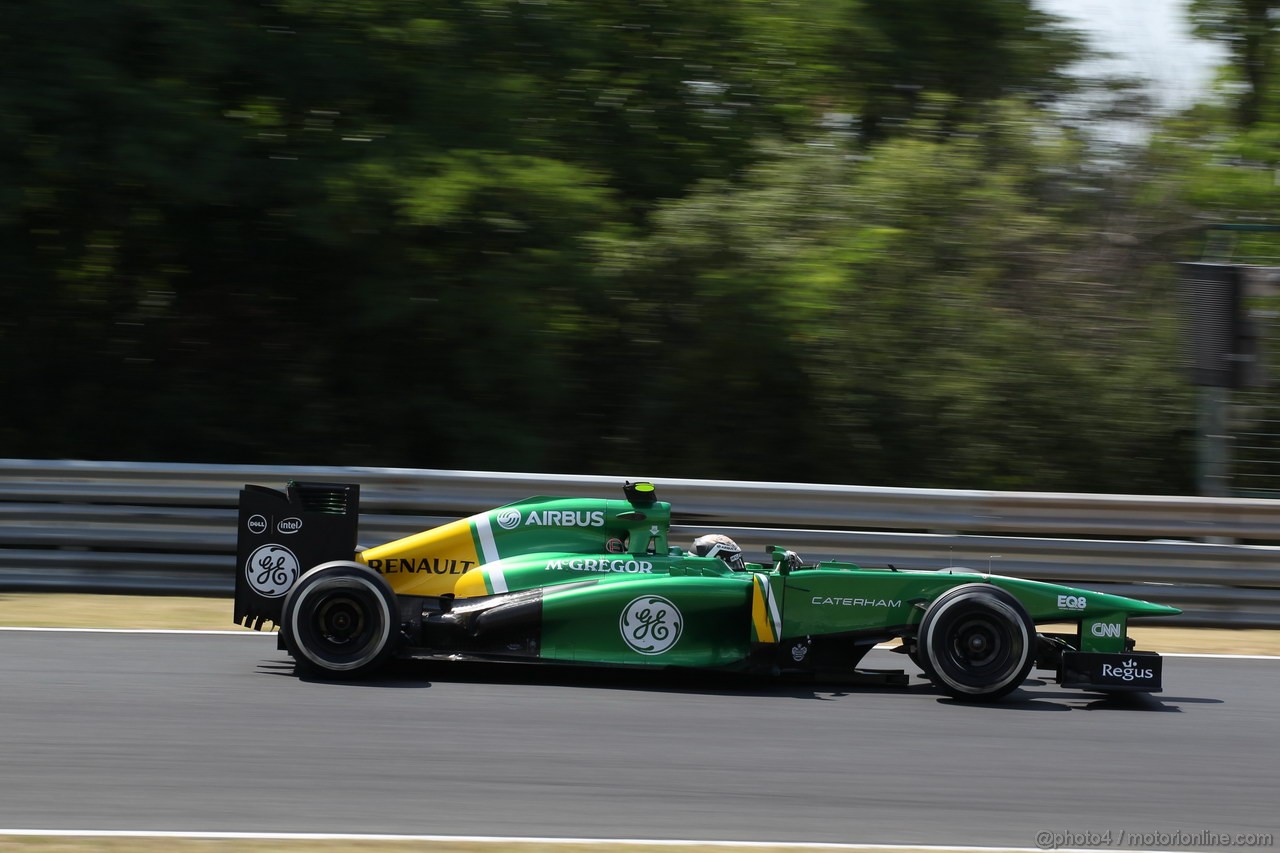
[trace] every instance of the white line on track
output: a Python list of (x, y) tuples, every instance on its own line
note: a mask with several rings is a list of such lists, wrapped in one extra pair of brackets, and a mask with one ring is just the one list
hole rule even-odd
[[(1229, 654), (1225, 652), (1160, 652), (1160, 657), (1199, 657), (1222, 658), (1222, 660), (1247, 661), (1280, 661), (1280, 654)], [(877, 648), (887, 652), (897, 648), (897, 643), (881, 643)], [(1155, 649), (1143, 649), (1143, 651), (1155, 651)]]
[[(919, 844), (702, 840), (547, 837), (333, 833), (163, 831), (159, 830), (0, 829), (0, 837), (120, 838), (216, 840), (409, 842), (546, 845), (688, 847), (713, 847), (750, 849), (773, 848), (802, 850), (901, 851), (939, 851), (943, 853), (1043, 853), (1043, 848), (1031, 847), (939, 845)], [(1187, 853), (1182, 851), (1131, 849), (1116, 849), (1111, 853)], [(1054, 848), (1057, 853), (1098, 853), (1094, 849), (1072, 848)]]
[(275, 632), (266, 632), (227, 630), (151, 629), (97, 628), (55, 627), (20, 627), (0, 626), (0, 631), (7, 632), (83, 633), (142, 634), (193, 635), (244, 636), (250, 637), (275, 636)]
[(1187, 653), (1163, 652), (1159, 653), (1164, 657), (1193, 658), (1226, 658), (1250, 660), (1280, 660), (1280, 656), (1274, 655), (1232, 654), (1206, 653)]
[[(274, 631), (261, 632), (245, 630), (220, 630), (111, 628), (0, 626), (0, 632), (90, 633), (127, 634), (192, 635), (261, 637), (266, 636), (272, 637), (276, 636)], [(1193, 653), (1161, 652), (1161, 657), (1219, 659), (1258, 660), (1280, 660), (1280, 655), (1231, 654), (1223, 653)], [(887, 650), (893, 648), (893, 645), (877, 645), (876, 649)], [(961, 850), (970, 848), (947, 847), (937, 849)], [(976, 849), (1008, 849), (1013, 850), (1018, 848), (972, 848)]]

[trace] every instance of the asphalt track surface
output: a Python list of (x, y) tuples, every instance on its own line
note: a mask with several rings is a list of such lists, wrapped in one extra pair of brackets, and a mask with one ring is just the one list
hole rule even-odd
[[(1147, 844), (1124, 833), (1275, 833), (1280, 823), (1280, 723), (1275, 703), (1280, 660), (1166, 658), (1164, 694), (1118, 702), (1033, 680), (999, 706), (967, 706), (946, 700), (914, 674), (908, 688), (842, 688), (555, 672), (517, 668), (406, 665), (373, 684), (327, 684), (299, 680), (272, 636), (17, 632), (0, 632), (0, 828), (437, 834), (969, 845), (1036, 847), (1038, 832), (1112, 834), (1110, 847), (1223, 849), (1245, 845)], [(876, 651), (866, 664), (912, 668), (902, 656)]]

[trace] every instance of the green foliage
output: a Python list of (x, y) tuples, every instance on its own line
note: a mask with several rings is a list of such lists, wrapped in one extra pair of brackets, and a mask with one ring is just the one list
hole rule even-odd
[(1192, 0), (1190, 7), (1191, 18), (1199, 35), (1222, 42), (1228, 50), (1231, 60), (1229, 70), (1233, 79), (1240, 87), (1237, 103), (1237, 120), (1242, 127), (1250, 128), (1267, 117), (1276, 118), (1275, 110), (1278, 105), (1275, 90), (1276, 55), (1278, 46), (1275, 22), (1280, 15), (1280, 3), (1275, 0)]
[(930, 0), (897, 0), (891, 3), (860, 1), (835, 4), (822, 48), (835, 83), (853, 94), (860, 123), (868, 139), (875, 140), (891, 134), (893, 129), (914, 118), (923, 99), (936, 94), (950, 95), (948, 117), (955, 122), (981, 118), (987, 102), (1015, 95), (1039, 101), (1076, 88), (1065, 70), (1085, 55), (1082, 37), (1059, 26), (1055, 18), (1020, 0), (960, 0), (941, 4)]
[[(607, 251), (613, 276), (654, 293), (671, 311), (640, 305), (621, 325), (641, 331), (653, 352), (678, 353), (678, 364), (659, 378), (661, 393), (633, 420), (637, 446), (647, 446), (682, 411), (709, 397), (716, 411), (701, 420), (711, 428), (667, 449), (663, 462), (675, 471), (713, 465), (715, 475), (788, 476), (871, 483), (1057, 489), (1157, 489), (1185, 481), (1179, 473), (1187, 399), (1174, 372), (1171, 306), (1134, 321), (1153, 306), (1102, 281), (1071, 281), (1080, 254), (1091, 251), (1092, 230), (1071, 223), (1070, 186), (1086, 181), (1079, 151), (1063, 139), (1016, 132), (1041, 118), (1014, 104), (992, 105), (988, 123), (945, 136), (928, 120), (909, 127), (902, 137), (855, 158), (838, 144), (779, 147), (735, 189), (711, 184), (662, 210), (651, 237)], [(731, 431), (749, 447), (771, 448), (765, 456), (714, 453), (719, 436)]]
[[(1155, 179), (1139, 187), (1101, 169), (1085, 144), (1041, 107), (1078, 85), (1064, 70), (1083, 53), (1079, 39), (1026, 1), (686, 0), (523, 2), (516, 0), (117, 0), (38, 0), (0, 6), (0, 355), (7, 367), (1, 432), (8, 455), (553, 470), (936, 485), (1169, 491), (1187, 488), (1186, 394), (1174, 370), (1166, 245), (1121, 250), (1098, 237), (1116, 223), (1158, 230), (1169, 224), (1154, 197), (1201, 208), (1226, 146), (1158, 142), (1149, 159)], [(1275, 133), (1264, 123), (1233, 143), (1239, 157), (1271, 162)], [(1204, 172), (1189, 188), (1172, 176), (1184, 165)]]
[(1190, 9), (1198, 34), (1221, 42), (1230, 56), (1217, 102), (1203, 104), (1162, 124), (1150, 148), (1150, 161), (1166, 180), (1152, 183), (1163, 188), (1165, 199), (1175, 198), (1191, 216), (1208, 225), (1240, 221), (1280, 222), (1280, 187), (1276, 177), (1280, 164), (1280, 92), (1277, 88), (1276, 61), (1280, 53), (1280, 40), (1275, 23), (1280, 17), (1280, 3), (1275, 0), (1193, 0)]

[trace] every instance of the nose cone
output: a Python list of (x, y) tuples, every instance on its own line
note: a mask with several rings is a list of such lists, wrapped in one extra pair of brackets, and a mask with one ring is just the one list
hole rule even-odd
[(1098, 610), (1113, 610), (1120, 613), (1124, 613), (1131, 617), (1178, 616), (1182, 611), (1177, 608), (1133, 598), (1094, 591), (1089, 591), (1087, 595), (1090, 612)]
[(1134, 599), (1127, 599), (1129, 616), (1174, 616), (1182, 613), (1181, 609), (1170, 606)]

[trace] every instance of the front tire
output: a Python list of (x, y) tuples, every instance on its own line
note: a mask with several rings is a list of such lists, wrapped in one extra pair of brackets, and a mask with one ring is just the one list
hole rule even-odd
[(306, 572), (291, 589), (284, 602), (281, 629), (286, 649), (294, 657), (297, 669), (303, 673), (338, 679), (359, 678), (375, 671), (393, 655), (399, 634), (399, 613), (395, 594), (381, 576), (364, 566), (348, 562), (325, 563)]
[(1034, 622), (1013, 594), (990, 584), (976, 583), (962, 585), (946, 592), (932, 602), (921, 621), (917, 638), (919, 663), (926, 676), (951, 697), (964, 701), (991, 701), (1009, 694), (1024, 681), (1035, 661), (1037, 640)]

